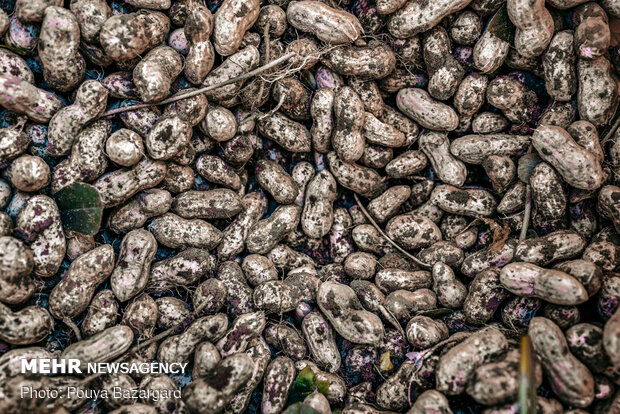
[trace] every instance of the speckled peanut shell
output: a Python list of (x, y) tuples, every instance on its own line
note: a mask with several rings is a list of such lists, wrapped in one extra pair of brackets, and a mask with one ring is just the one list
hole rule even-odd
[(355, 41), (359, 37), (363, 30), (359, 21), (355, 16), (340, 9), (333, 8), (319, 1), (293, 1), (289, 3), (287, 10), (287, 19), (290, 24), (297, 29), (303, 32), (308, 32), (316, 36), (319, 40), (332, 45), (347, 44)]
[(337, 197), (337, 188), (336, 181), (332, 174), (327, 170), (322, 170), (311, 179), (307, 186), (304, 206), (301, 218), (301, 227), (305, 234), (313, 238), (320, 238), (324, 236), (328, 233), (332, 226), (334, 218), (333, 213), (333, 203)]
[(153, 233), (158, 242), (170, 248), (193, 247), (201, 248), (209, 250), (214, 248), (218, 244), (222, 237), (221, 232), (211, 224), (199, 219), (189, 220), (184, 219), (172, 213), (167, 213), (154, 219), (149, 226), (149, 230)]
[(505, 354), (507, 350), (508, 346), (507, 340), (503, 334), (494, 328), (490, 327), (486, 327), (476, 332), (441, 356), (436, 372), (437, 390), (449, 395), (457, 395), (462, 393), (465, 389), (466, 383), (476, 368), (486, 363), (491, 362)]
[(509, 0), (507, 3), (508, 16), (515, 26), (516, 30), (514, 43), (517, 50), (520, 54), (526, 57), (533, 57), (542, 54), (545, 50), (550, 42), (554, 32), (554, 25), (552, 16), (546, 8), (544, 0)]
[(374, 344), (382, 340), (384, 335), (384, 328), (379, 318), (375, 315), (363, 309), (353, 290), (347, 286), (334, 282), (324, 282), (319, 289), (316, 300), (322, 312), (329, 320), (337, 332), (346, 339), (354, 343), (361, 344)]
[(618, 100), (617, 95), (618, 86), (610, 74), (611, 65), (609, 61), (606, 57), (602, 56), (596, 59), (578, 59), (577, 68), (579, 83), (577, 94), (578, 111), (581, 119), (588, 121), (598, 127), (603, 125), (610, 121)]
[(504, 289), (499, 280), (500, 269), (490, 268), (478, 273), (468, 288), (468, 294), (463, 305), (463, 313), (467, 322), (477, 325), (481, 325), (487, 323), (491, 318), (501, 303), (509, 297), (509, 292)]
[(335, 125), (333, 115), (333, 104), (335, 96), (335, 92), (330, 88), (320, 88), (314, 95), (312, 99), (310, 109), (312, 120), (312, 126), (310, 130), (312, 145), (314, 150), (324, 154), (329, 152), (331, 144), (331, 135)]
[(573, 31), (567, 30), (555, 34), (543, 58), (543, 65), (546, 90), (555, 100), (562, 101), (570, 101), (577, 90), (577, 80), (575, 66), (575, 55), (573, 43)]
[(169, 94), (171, 84), (182, 70), (183, 64), (181, 57), (175, 50), (168, 46), (160, 46), (153, 49), (145, 56), (140, 61), (133, 70), (133, 82), (140, 97), (144, 102), (153, 102), (161, 100)]
[(418, 270), (414, 271), (390, 268), (384, 268), (379, 270), (378, 270), (375, 276), (375, 282), (378, 288), (386, 294), (398, 290), (407, 290), (414, 291), (423, 288), (430, 288), (432, 284), (431, 272), (424, 270)]
[(447, 326), (441, 320), (434, 320), (426, 316), (416, 316), (409, 321), (406, 328), (407, 338), (408, 342), (416, 349), (421, 350), (430, 348), (434, 345), (443, 340), (448, 338), (449, 335)]
[(398, 186), (393, 186), (387, 189), (384, 193), (370, 201), (367, 207), (369, 212), (377, 222), (381, 223), (386, 221), (397, 213), (399, 209), (409, 198), (411, 194), (411, 189), (407, 186), (402, 185)]
[(464, 8), (469, 4), (471, 0), (442, 0), (431, 2), (421, 2), (410, 0), (401, 8), (395, 11), (390, 17), (388, 21), (388, 30), (395, 38), (408, 38), (428, 30), (436, 25), (445, 17)]
[(301, 300), (301, 296), (299, 290), (292, 286), (279, 280), (268, 281), (256, 287), (253, 294), (254, 305), (259, 309), (263, 310), (267, 313), (284, 313), (295, 309)]
[(145, 146), (150, 156), (156, 160), (167, 160), (179, 154), (189, 144), (192, 133), (192, 128), (190, 123), (181, 119), (180, 117), (174, 115), (162, 118), (152, 127), (145, 140)]
[(495, 213), (497, 204), (491, 193), (482, 189), (471, 189), (463, 190), (447, 185), (440, 185), (434, 189), (431, 195), (431, 201), (443, 210), (449, 213), (470, 216), (483, 216), (488, 217)]
[(523, 135), (493, 134), (488, 135), (467, 135), (453, 140), (450, 146), (450, 152), (457, 158), (470, 164), (481, 164), (488, 155), (511, 156), (521, 155), (526, 152), (530, 142), (530, 137)]
[(306, 346), (303, 339), (297, 330), (284, 323), (281, 323), (276, 325), (271, 324), (266, 327), (263, 334), (266, 342), (277, 350), (295, 361), (305, 358), (306, 354)]
[(385, 230), (387, 235), (393, 240), (405, 249), (412, 250), (429, 246), (438, 241), (442, 238), (441, 232), (437, 226), (429, 219), (425, 217), (413, 215), (399, 215), (392, 218), (387, 224)]
[(271, 214), (269, 218), (258, 221), (250, 230), (246, 239), (246, 247), (249, 252), (262, 254), (266, 253), (270, 250), (290, 232), (296, 228), (300, 220), (301, 208), (295, 205), (281, 205)]
[(45, 91), (36, 87), (32, 84), (12, 75), (4, 74), (0, 74), (0, 90), (4, 90), (0, 97), (0, 104), (5, 108), (20, 114), (24, 114), (30, 119), (36, 122), (43, 123), (48, 123), (54, 114), (63, 106), (62, 102), (56, 95), (51, 92)]
[(418, 255), (418, 257), (421, 261), (430, 265), (434, 265), (435, 263), (440, 262), (452, 267), (459, 267), (463, 261), (464, 257), (463, 250), (456, 245), (453, 241), (438, 241), (427, 248), (422, 250)]
[(332, 373), (336, 372), (339, 368), (341, 363), (341, 357), (335, 342), (331, 325), (324, 318), (319, 312), (311, 312), (304, 317), (302, 324), (302, 330), (304, 337), (314, 361), (321, 367)]
[(128, 233), (123, 239), (117, 265), (111, 277), (111, 286), (117, 298), (122, 302), (126, 301), (140, 293), (146, 286), (149, 279), (151, 263), (155, 255), (157, 248), (157, 242), (151, 233), (143, 229), (136, 229)]
[(227, 403), (233, 399), (235, 392), (243, 387), (250, 379), (252, 375), (254, 365), (251, 357), (246, 354), (240, 353), (222, 360), (217, 366), (213, 375), (193, 381), (183, 389), (182, 396), (185, 407), (192, 412), (220, 412), (226, 407)]
[(172, 200), (171, 194), (168, 191), (155, 188), (147, 190), (136, 195), (131, 200), (119, 207), (113, 210), (110, 216), (108, 225), (110, 229), (118, 233), (125, 233), (143, 226), (149, 218), (161, 215), (167, 212), (170, 208)]
[(432, 271), (432, 290), (436, 293), (438, 302), (443, 306), (448, 308), (457, 309), (461, 308), (468, 294), (468, 291), (464, 284), (457, 279), (452, 268), (441, 262), (433, 264)]
[(601, 6), (595, 3), (590, 3), (582, 6), (576, 9), (573, 18), (575, 26), (574, 47), (578, 58), (595, 59), (605, 54), (610, 45), (610, 30), (608, 20), (608, 16)]
[(570, 405), (578, 407), (586, 407), (591, 404), (594, 397), (594, 381), (589, 370), (570, 353), (564, 336), (560, 328), (548, 319), (540, 317), (534, 317), (530, 323), (528, 332), (531, 338), (533, 349), (540, 359), (545, 370), (545, 375), (549, 379), (552, 390), (561, 400)]
[(142, 139), (137, 133), (129, 129), (121, 128), (108, 137), (106, 141), (105, 151), (109, 159), (116, 164), (125, 167), (130, 167), (138, 163), (144, 154), (144, 147)]
[(230, 261), (225, 261), (220, 266), (217, 272), (217, 277), (226, 288), (226, 303), (228, 307), (228, 311), (232, 315), (236, 316), (254, 311), (253, 292), (252, 288), (249, 286), (241, 268), (236, 262)]
[(98, 363), (111, 361), (124, 353), (132, 344), (134, 337), (132, 330), (128, 327), (123, 325), (116, 325), (105, 330), (87, 339), (72, 344), (66, 348), (61, 355), (61, 359), (76, 359), (80, 360), (80, 369), (85, 373), (87, 363)]
[(334, 101), (335, 128), (332, 134), (332, 144), (339, 158), (345, 162), (355, 162), (362, 156), (364, 149), (364, 139), (362, 131), (364, 123), (364, 107), (363, 103), (357, 94), (350, 87), (342, 87), (336, 93)]
[(418, 397), (409, 411), (408, 414), (424, 414), (430, 412), (436, 412), (440, 414), (449, 414), (451, 411), (447, 398), (441, 393), (435, 390), (426, 390)]
[(200, 4), (193, 4), (185, 21), (184, 34), (187, 39), (189, 47), (189, 52), (185, 60), (184, 72), (185, 76), (192, 84), (201, 84), (212, 68), (215, 60), (215, 55), (213, 47), (210, 41), (210, 37), (214, 26), (214, 20), (213, 16), (208, 8)]
[(311, 118), (310, 109), (311, 95), (301, 81), (295, 78), (284, 78), (276, 81), (273, 86), (272, 93), (272, 99), (280, 104), (280, 110), (292, 119), (300, 121), (307, 120)]
[(425, 90), (417, 88), (404, 88), (399, 91), (396, 98), (396, 102), (399, 109), (406, 115), (425, 128), (437, 131), (452, 131), (458, 127), (459, 118), (455, 111), (449, 106), (441, 102), (435, 101)]
[(473, 50), (473, 57), (474, 67), (478, 69), (483, 73), (490, 74), (498, 70), (507, 58), (509, 51), (510, 43), (507, 42), (494, 35), (491, 31), (487, 30), (476, 43)]
[(78, 51), (80, 39), (80, 29), (75, 15), (68, 10), (60, 7), (50, 6), (45, 9), (43, 21), (41, 25), (41, 32), (38, 42), (38, 52), (43, 68), (43, 74), (46, 81), (52, 88), (64, 92), (72, 90), (83, 79), (85, 72), (85, 61)]
[[(406, 360), (394, 374), (387, 378), (385, 382), (378, 387), (376, 393), (377, 405), (382, 408), (398, 411), (407, 409), (409, 402), (409, 388), (407, 384), (409, 378), (414, 375), (415, 365), (410, 361)], [(365, 413), (377, 414), (383, 412), (368, 406), (360, 404), (348, 412), (352, 414)], [(343, 412), (347, 412), (346, 408)]]
[(394, 127), (405, 134), (405, 141), (402, 146), (411, 145), (418, 139), (420, 129), (418, 125), (400, 112), (384, 104), (383, 105), (382, 115), (380, 118), (381, 121)]
[(534, 110), (534, 105), (537, 100), (536, 96), (523, 84), (519, 81), (509, 76), (498, 76), (489, 83), (486, 94), (488, 103), (501, 110), (510, 121), (517, 123), (529, 122)]
[(234, 256), (240, 253), (243, 249), (247, 236), (252, 228), (259, 220), (263, 215), (265, 211), (267, 203), (266, 199), (258, 192), (252, 192), (242, 197), (241, 202), (243, 209), (237, 216), (233, 222), (223, 232), (222, 240), (218, 248), (218, 254), (225, 258)]
[(160, 292), (174, 289), (177, 287), (190, 285), (199, 280), (210, 276), (215, 267), (215, 258), (206, 250), (194, 248), (188, 248), (175, 256), (153, 263), (147, 285), (147, 291), (152, 292)]
[(603, 329), (595, 325), (588, 323), (579, 323), (566, 330), (565, 334), (568, 346), (572, 354), (583, 363), (594, 373), (601, 373), (609, 366), (610, 362), (604, 348), (603, 341)]
[(530, 180), (532, 191), (533, 204), (536, 209), (535, 219), (540, 223), (557, 221), (563, 216), (566, 208), (566, 196), (562, 188), (562, 182), (553, 168), (548, 163), (541, 163), (534, 168)]
[(191, 314), (190, 307), (187, 303), (180, 299), (173, 297), (164, 296), (157, 299), (155, 302), (157, 308), (155, 312), (157, 318), (156, 322), (158, 328), (164, 329), (168, 329), (181, 324), (189, 318)]
[(330, 170), (340, 185), (355, 192), (364, 197), (374, 197), (380, 194), (383, 188), (382, 180), (379, 174), (373, 169), (361, 166), (354, 163), (346, 163), (339, 159), (335, 152), (331, 151), (327, 156)]
[(586, 246), (586, 242), (580, 235), (573, 231), (560, 230), (541, 237), (524, 240), (517, 245), (514, 256), (514, 261), (522, 261), (535, 264), (539, 266), (544, 266), (552, 262), (559, 260), (573, 258), (581, 254)]
[(161, 344), (158, 349), (157, 358), (161, 363), (185, 362), (189, 361), (196, 347), (200, 342), (207, 341), (212, 342), (216, 341), (224, 335), (227, 325), (227, 317), (223, 314), (219, 313), (217, 314), (203, 317), (195, 320), (180, 334), (167, 337)]
[(267, 367), (264, 374), (262, 399), (261, 406), (261, 410), (263, 414), (277, 414), (283, 410), (287, 400), (289, 391), (295, 378), (296, 372), (294, 363), (289, 357), (281, 356), (274, 359)]
[(351, 46), (336, 48), (321, 57), (321, 61), (327, 66), (339, 74), (345, 76), (354, 76), (364, 80), (371, 80), (383, 78), (390, 74), (394, 70), (396, 63), (396, 58), (394, 52), (385, 43), (376, 40), (372, 40), (365, 46)]
[(125, 309), (121, 323), (130, 327), (139, 338), (151, 338), (156, 325), (158, 318), (158, 307), (154, 299), (147, 294), (143, 293), (130, 302)]
[(446, 100), (453, 96), (457, 89), (465, 73), (464, 69), (452, 55), (450, 38), (446, 29), (441, 26), (436, 26), (423, 35), (423, 55), (429, 77), (428, 90), (432, 97), (439, 100)]
[(604, 175), (600, 164), (592, 153), (576, 143), (572, 137), (563, 128), (552, 126), (539, 126), (534, 133), (532, 139), (532, 143), (542, 158), (553, 166), (567, 183), (576, 188), (587, 190), (594, 190), (601, 186), (604, 179)]
[(619, 339), (620, 325), (620, 311), (616, 310), (614, 314), (605, 324), (603, 334), (603, 345), (606, 353), (611, 363), (616, 370), (620, 365), (620, 343)]
[(241, 387), (235, 394), (227, 407), (235, 414), (240, 414), (245, 412), (250, 403), (251, 398), (254, 391), (262, 379), (265, 371), (270, 361), (271, 355), (270, 349), (262, 337), (258, 336), (251, 340), (245, 353), (251, 357), (253, 361), (252, 375), (246, 384)]
[(280, 112), (277, 111), (271, 115), (259, 119), (257, 123), (259, 133), (266, 138), (272, 140), (280, 145), (286, 150), (292, 152), (309, 152), (311, 148), (311, 138), (310, 133), (304, 125), (290, 119)]
[(154, 187), (164, 179), (166, 172), (166, 164), (162, 161), (154, 161), (145, 157), (137, 164), (130, 169), (124, 168), (104, 175), (97, 180), (94, 185), (99, 192), (103, 204), (105, 208), (113, 207), (122, 203), (127, 200), (140, 191)]
[(415, 150), (411, 150), (403, 153), (393, 159), (385, 166), (385, 170), (388, 175), (393, 178), (404, 178), (418, 173), (426, 167), (427, 163), (427, 158), (422, 152)]
[(126, 61), (134, 58), (162, 43), (165, 39), (169, 31), (170, 25), (170, 21), (164, 13), (142, 9), (137, 12), (118, 15), (112, 17), (106, 20), (99, 34), (99, 41), (105, 51), (106, 55), (116, 61)]
[(225, 0), (215, 14), (213, 32), (212, 34), (216, 51), (222, 56), (229, 56), (236, 52), (240, 47), (245, 32), (254, 25), (259, 16), (260, 8), (260, 0)]
[(16, 124), (0, 129), (0, 163), (4, 163), (11, 160), (24, 153), (31, 141), (29, 137), (23, 130), (26, 119), (22, 117)]
[(242, 207), (240, 198), (236, 193), (229, 189), (218, 188), (213, 190), (205, 191), (188, 191), (180, 194), (175, 197), (172, 203), (172, 211), (182, 217), (187, 219), (202, 218), (210, 219), (219, 218), (231, 218), (237, 215), (241, 211)]
[[(205, 87), (218, 84), (229, 79), (239, 76), (256, 68), (259, 64), (260, 55), (258, 49), (254, 46), (247, 46), (226, 59), (223, 63), (209, 73), (202, 84)], [(232, 98), (238, 93), (244, 83), (241, 81), (236, 83), (217, 88), (205, 93), (205, 95), (209, 100), (218, 101), (224, 101)]]
[(75, 0), (70, 3), (70, 9), (76, 16), (80, 29), (80, 34), (83, 40), (87, 43), (97, 43), (99, 33), (106, 20), (112, 16), (112, 11), (109, 5), (103, 0)]
[(61, 221), (60, 213), (56, 204), (52, 199), (44, 195), (37, 195), (28, 199), (18, 215), (16, 221), (16, 233), (29, 246), (33, 253), (34, 265), (34, 274), (43, 277), (54, 276), (60, 267), (66, 251), (66, 243)]
[(30, 249), (27, 248), (25, 244), (13, 237), (7, 235), (0, 238), (0, 302), (12, 305), (22, 303), (29, 299), (34, 293), (35, 287), (30, 276), (34, 265), (33, 255)]
[(30, 306), (23, 308), (18, 311), (13, 311), (5, 305), (0, 302), (0, 340), (15, 345), (27, 345), (42, 341), (52, 332), (54, 324), (53, 319), (48, 311), (40, 306)]
[(536, 297), (553, 304), (564, 305), (574, 305), (582, 303), (588, 300), (588, 296), (587, 292), (581, 283), (576, 279), (566, 273), (556, 270), (548, 269), (544, 269), (529, 263), (519, 262), (515, 262), (504, 266), (500, 273), (500, 281), (504, 287), (512, 293), (520, 296), (531, 297)]
[[(466, 390), (469, 395), (477, 402), (488, 406), (500, 404), (513, 401), (518, 398), (519, 386), (519, 366), (520, 354), (519, 350), (513, 349), (506, 356), (502, 361), (494, 362), (480, 366), (474, 371)], [(540, 363), (535, 357), (532, 362), (532, 367), (534, 383), (535, 388), (539, 387), (542, 382), (542, 368)]]
[(454, 157), (450, 151), (450, 141), (446, 134), (432, 131), (425, 131), (419, 138), (419, 148), (426, 155), (437, 175), (442, 181), (453, 186), (460, 187), (464, 184), (467, 174), (467, 169), (464, 163)]
[(86, 315), (80, 326), (82, 334), (88, 337), (99, 333), (110, 327), (115, 325), (117, 320), (119, 306), (112, 291), (108, 289), (106, 289), (97, 293), (93, 298), (90, 304)]
[(52, 173), (52, 193), (56, 193), (63, 188), (75, 182), (92, 182), (101, 176), (109, 165), (104, 150), (104, 143), (111, 129), (111, 121), (102, 119), (95, 122), (81, 131), (75, 138), (75, 142), (72, 147), (70, 157), (57, 164)]
[[(198, 125), (205, 117), (208, 110), (208, 101), (204, 95), (200, 94), (192, 97), (182, 99), (167, 105), (164, 110), (164, 116), (177, 116), (183, 120), (188, 122), (193, 126)], [(176, 96), (182, 93), (189, 92), (194, 92), (196, 88), (187, 88), (172, 95)]]
[(192, 374), (194, 378), (205, 377), (213, 373), (221, 359), (221, 357), (217, 349), (212, 343), (206, 341), (200, 343), (196, 348), (194, 355), (194, 365), (192, 369)]
[(97, 286), (108, 278), (112, 272), (114, 264), (114, 253), (111, 245), (104, 244), (80, 256), (73, 261), (68, 271), (60, 282), (55, 286), (50, 295), (49, 302), (49, 306), (50, 312), (58, 319), (71, 318), (83, 312), (88, 307)]
[(17, 54), (7, 49), (3, 48), (0, 51), (0, 74), (15, 76), (22, 80), (32, 84), (36, 83), (35, 82), (34, 74), (24, 59)]
[(363, 127), (364, 137), (367, 143), (385, 147), (402, 147), (406, 139), (404, 134), (395, 127), (389, 124), (383, 122), (376, 118), (373, 114), (366, 112), (365, 114)]
[(298, 186), (290, 175), (277, 163), (273, 161), (263, 159), (256, 163), (255, 172), (256, 180), (263, 189), (270, 193), (279, 204), (290, 204), (294, 202), (299, 190)]
[(253, 338), (259, 336), (265, 328), (266, 324), (265, 313), (261, 311), (257, 312), (245, 313), (236, 318), (227, 333), (215, 344), (222, 357), (226, 357), (246, 350), (248, 345)]

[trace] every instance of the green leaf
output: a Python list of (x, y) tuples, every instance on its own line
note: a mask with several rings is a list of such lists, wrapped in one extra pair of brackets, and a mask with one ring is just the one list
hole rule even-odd
[(91, 185), (83, 183), (73, 183), (54, 194), (53, 197), (60, 211), (63, 228), (81, 234), (90, 236), (94, 235), (99, 231), (101, 224), (103, 211), (103, 207), (99, 193), (96, 188)]
[(512, 43), (514, 37), (515, 29), (514, 25), (510, 20), (508, 14), (506, 4), (504, 4), (493, 16), (489, 22), (486, 30), (490, 32), (497, 37), (506, 42)]
[(327, 397), (330, 383), (327, 381), (316, 381), (316, 386), (319, 392), (325, 396)]
[(317, 389), (326, 397), (328, 392), (330, 383), (327, 381), (323, 381), (317, 380), (315, 374), (309, 365), (307, 366), (299, 372), (289, 392), (287, 403), (290, 405), (303, 401), (306, 397)]
[(304, 388), (310, 391), (313, 389), (315, 379), (315, 375), (310, 366), (306, 366), (303, 370), (300, 371), (296, 378), (295, 382), (297, 386)]
[(535, 167), (543, 161), (538, 155), (534, 153), (530, 153), (522, 156), (518, 162), (518, 176), (521, 181), (528, 184), (533, 171)]

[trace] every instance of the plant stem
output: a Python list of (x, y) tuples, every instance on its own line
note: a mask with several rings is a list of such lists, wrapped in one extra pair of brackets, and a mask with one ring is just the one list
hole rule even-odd
[(526, 202), (523, 219), (522, 226), (519, 238), (520, 241), (524, 240), (527, 236), (527, 230), (528, 230), (531, 213), (532, 200), (531, 199), (531, 186), (528, 182), (526, 185)]
[(156, 103), (145, 103), (113, 109), (106, 112), (101, 116), (104, 117), (145, 108), (158, 105), (163, 105), (175, 102), (184, 99), (190, 98), (219, 88), (231, 84), (250, 78), (270, 69), (288, 60), (297, 54), (295, 52), (291, 52), (258, 68), (234, 78), (229, 79), (225, 81), (196, 90), (177, 95)]
[(431, 265), (425, 263), (419, 260), (419, 259), (412, 255), (401, 247), (389, 237), (385, 233), (378, 225), (370, 215), (360, 201), (356, 193), (354, 193), (354, 197), (358, 206), (364, 215), (382, 236), (393, 246), (417, 264), (421, 266), (430, 269)]

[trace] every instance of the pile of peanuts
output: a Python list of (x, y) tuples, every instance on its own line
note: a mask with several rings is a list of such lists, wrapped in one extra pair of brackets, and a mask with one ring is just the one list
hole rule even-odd
[[(289, 408), (299, 372), (307, 368), (329, 388), (304, 395), (301, 412), (356, 414), (519, 413), (521, 338), (528, 334), (533, 350), (531, 374), (538, 414), (620, 414), (620, 246), (620, 130), (615, 116), (618, 100), (620, 0), (266, 0), (3, 0), (0, 15), (0, 346), (0, 413), (281, 413)], [(118, 361), (188, 363), (186, 375), (109, 374), (86, 380), (84, 375), (22, 374), (21, 363), (42, 358), (78, 359), (81, 364)], [(54, 194), (74, 183), (90, 183), (99, 193), (105, 211), (99, 232), (92, 237), (64, 228)], [(21, 387), (40, 389), (182, 389), (181, 398), (20, 398)]]

